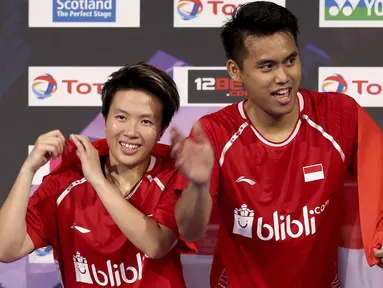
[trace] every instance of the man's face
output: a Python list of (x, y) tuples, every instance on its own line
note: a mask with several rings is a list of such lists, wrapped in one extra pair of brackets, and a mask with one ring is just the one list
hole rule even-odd
[(243, 67), (241, 71), (236, 63), (231, 60), (228, 61), (227, 66), (229, 73), (235, 81), (242, 81), (248, 92), (248, 97), (251, 102), (266, 113), (274, 117), (280, 117), (291, 112), (296, 104), (296, 97), (301, 81), (301, 64), (296, 44), (293, 36), (287, 32), (278, 32), (269, 36), (248, 36), (245, 40), (245, 45), (247, 54), (243, 61)]

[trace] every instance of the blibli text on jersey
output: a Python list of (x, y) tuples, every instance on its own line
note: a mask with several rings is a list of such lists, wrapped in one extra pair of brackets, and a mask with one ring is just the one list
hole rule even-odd
[(113, 263), (109, 260), (105, 263), (104, 267), (97, 267), (93, 264), (88, 263), (87, 258), (83, 257), (79, 251), (77, 254), (73, 256), (75, 273), (76, 275), (76, 281), (78, 282), (95, 285), (97, 282), (97, 287), (111, 286), (112, 287), (116, 286), (119, 287), (124, 283), (131, 284), (142, 279), (143, 268), (143, 264), (145, 257), (140, 255), (140, 253), (136, 253), (136, 264), (133, 266), (128, 266), (126, 267), (124, 263), (117, 264)]
[(116, 0), (53, 0), (53, 22), (116, 22)]
[[(316, 233), (316, 225), (315, 218), (324, 212), (329, 204), (329, 199), (324, 204), (310, 209), (306, 205), (301, 209), (302, 221), (295, 219), (293, 219), (291, 215), (283, 215), (277, 211), (272, 212), (272, 222), (266, 223), (263, 217), (259, 217), (256, 221), (256, 234), (259, 239), (265, 241), (282, 241), (288, 238), (298, 238), (298, 237), (311, 235)], [(239, 209), (234, 209), (234, 218), (233, 233), (249, 238), (253, 238), (254, 210), (249, 209), (245, 203)]]

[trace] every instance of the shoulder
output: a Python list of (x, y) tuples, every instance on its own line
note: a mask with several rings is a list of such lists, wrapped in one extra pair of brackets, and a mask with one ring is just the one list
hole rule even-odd
[(225, 129), (225, 127), (229, 127), (227, 125), (232, 123), (236, 123), (243, 122), (243, 118), (241, 116), (240, 112), (240, 108), (243, 103), (244, 102), (238, 102), (240, 103), (235, 103), (225, 107), (215, 112), (205, 115), (199, 119), (199, 122), (205, 127), (213, 129)]
[(245, 126), (247, 125), (246, 116), (244, 110), (244, 101), (227, 106), (216, 112), (209, 114), (205, 115), (198, 120), (204, 130), (205, 134), (212, 143), (219, 146), (225, 143), (235, 134)]
[(153, 147), (151, 154), (148, 169), (146, 174), (152, 177), (156, 177), (165, 180), (172, 177), (178, 172), (177, 168), (175, 167), (175, 163), (171, 155), (171, 149), (170, 145), (158, 143)]
[(157, 163), (153, 170), (147, 172), (146, 176), (149, 180), (151, 184), (149, 185), (155, 189), (155, 187), (159, 187), (161, 191), (176, 190), (183, 190), (187, 187), (188, 183), (186, 179), (175, 166), (174, 162), (170, 156), (160, 157), (157, 156), (156, 159)]
[(44, 194), (47, 196), (53, 197), (56, 199), (67, 189), (73, 186), (74, 187), (87, 181), (80, 181), (83, 179), (83, 175), (75, 171), (68, 169), (66, 169), (59, 172), (51, 173), (45, 176), (42, 181), (42, 182), (35, 193)]
[(357, 141), (358, 117), (358, 104), (353, 98), (345, 94), (330, 92), (317, 92), (306, 90), (300, 90), (304, 100), (304, 106), (302, 110), (302, 117), (307, 121), (309, 125), (316, 129), (310, 130), (316, 132), (318, 131), (324, 135), (327, 139), (331, 139), (337, 143), (346, 155), (351, 155), (356, 141)]
[(342, 112), (342, 114), (347, 114), (350, 112), (356, 111), (358, 105), (354, 98), (348, 95), (342, 93), (330, 92), (318, 92), (302, 89), (301, 88), (300, 92), (303, 96), (306, 108), (320, 112)]

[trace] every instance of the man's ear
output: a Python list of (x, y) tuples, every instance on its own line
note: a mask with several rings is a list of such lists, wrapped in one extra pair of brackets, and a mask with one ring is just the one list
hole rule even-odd
[(239, 67), (234, 60), (230, 59), (229, 59), (226, 64), (226, 67), (229, 74), (232, 79), (237, 82), (242, 82), (240, 75), (240, 69)]

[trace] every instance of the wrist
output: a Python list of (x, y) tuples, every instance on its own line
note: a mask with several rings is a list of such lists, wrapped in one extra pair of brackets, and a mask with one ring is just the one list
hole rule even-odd
[(108, 181), (107, 180), (103, 175), (101, 175), (89, 181), (91, 185), (95, 188), (96, 192), (98, 189), (99, 188), (104, 188), (107, 184)]
[(33, 175), (38, 171), (32, 167), (34, 166), (28, 165), (30, 164), (26, 161), (25, 161), (22, 166), (20, 170), (20, 173), (27, 174), (31, 174)]
[(194, 189), (193, 190), (201, 191), (203, 192), (209, 190), (210, 184), (210, 179), (209, 177), (208, 181), (200, 183), (192, 182), (190, 182), (190, 186)]

